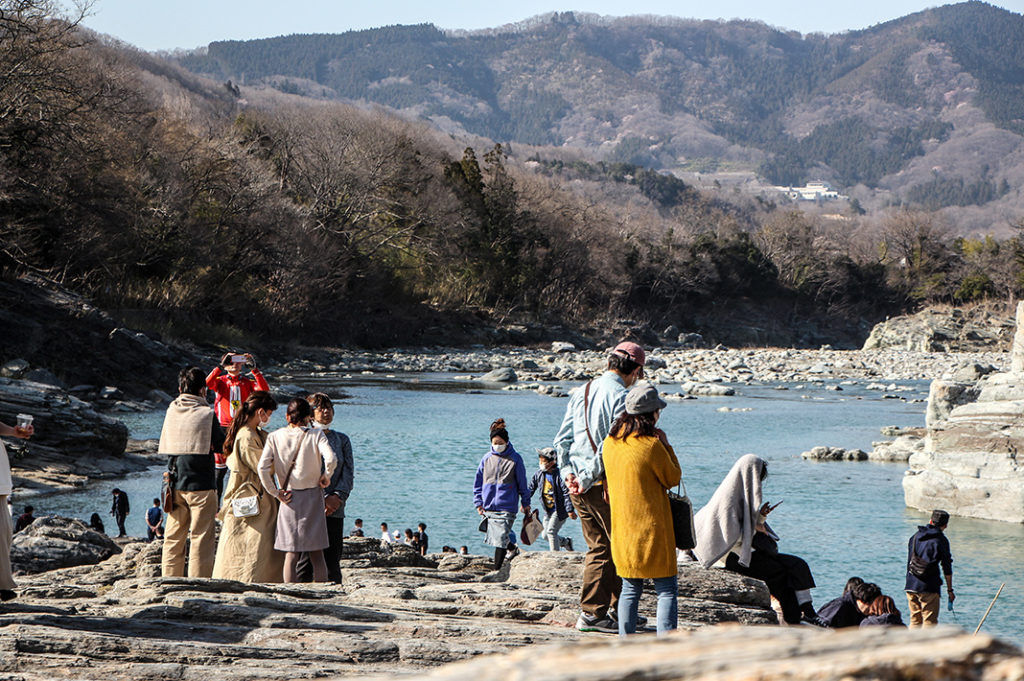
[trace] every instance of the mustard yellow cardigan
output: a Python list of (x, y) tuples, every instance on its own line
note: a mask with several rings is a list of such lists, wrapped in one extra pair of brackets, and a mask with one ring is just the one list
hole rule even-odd
[(676, 556), (672, 518), (666, 491), (676, 486), (681, 479), (681, 469), (672, 448), (664, 446), (657, 437), (630, 436), (623, 441), (609, 437), (604, 440), (602, 453), (611, 510), (611, 544), (613, 560), (619, 576), (625, 578), (659, 578), (677, 575)]

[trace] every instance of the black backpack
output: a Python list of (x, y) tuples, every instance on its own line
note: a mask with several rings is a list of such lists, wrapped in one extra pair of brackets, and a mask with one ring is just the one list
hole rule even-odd
[(912, 575), (918, 578), (924, 578), (925, 575), (932, 563), (919, 556), (916, 551), (917, 543), (917, 535), (915, 534), (910, 558), (908, 564), (908, 572)]

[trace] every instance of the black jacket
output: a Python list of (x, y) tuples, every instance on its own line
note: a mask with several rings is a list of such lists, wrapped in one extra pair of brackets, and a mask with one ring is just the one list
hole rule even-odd
[[(933, 525), (919, 526), (918, 532), (913, 535), (908, 542), (907, 570), (905, 591), (921, 593), (941, 593), (940, 564), (944, 575), (952, 575), (952, 560), (949, 542), (942, 531)], [(923, 578), (919, 578), (909, 572), (909, 566), (910, 558), (915, 549), (916, 540), (916, 554), (930, 563)]]
[(852, 592), (848, 591), (842, 596), (827, 603), (818, 609), (818, 625), (832, 628), (854, 627), (859, 625), (865, 617), (858, 608)]
[[(568, 488), (563, 480), (558, 467), (556, 466), (550, 471), (540, 469), (535, 472), (529, 485), (528, 489), (531, 499), (536, 489), (540, 488), (543, 495), (543, 480), (545, 475), (549, 473), (553, 476), (555, 482), (554, 487), (554, 497), (555, 509), (560, 520), (565, 520), (569, 514), (574, 512), (574, 508), (570, 499)], [(543, 498), (540, 505), (543, 507)]]
[(118, 493), (113, 495), (111, 511), (111, 514), (115, 516), (126, 516), (130, 511), (130, 506), (127, 494), (123, 491), (119, 491)]

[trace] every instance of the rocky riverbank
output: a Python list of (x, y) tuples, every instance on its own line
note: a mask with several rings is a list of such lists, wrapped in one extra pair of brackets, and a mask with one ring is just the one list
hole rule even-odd
[[(764, 583), (724, 571), (685, 567), (680, 570), (679, 634), (663, 639), (644, 636), (622, 643), (614, 635), (580, 633), (572, 627), (578, 612), (577, 593), (583, 563), (580, 552), (528, 552), (515, 557), (501, 573), (490, 572), (488, 557), (433, 554), (423, 559), (405, 546), (383, 553), (375, 539), (347, 539), (343, 568), (345, 585), (255, 585), (222, 580), (158, 577), (161, 545), (136, 542), (98, 565), (68, 568), (19, 578), (19, 599), (0, 605), (0, 671), (4, 678), (32, 681), (102, 679), (106, 681), (281, 680), (361, 676), (459, 680), (564, 679), (783, 679), (913, 678), (928, 681), (951, 678), (989, 681), (1023, 678), (1024, 663), (1019, 650), (985, 636), (971, 637), (951, 627), (913, 632), (897, 629), (837, 632), (804, 627), (765, 626), (775, 620)], [(653, 619), (654, 599), (649, 593), (641, 601), (641, 611)], [(463, 661), (428, 673), (427, 668)]]
[[(252, 585), (220, 580), (158, 577), (160, 544), (128, 543), (122, 553), (94, 566), (69, 568), (19, 578), (19, 598), (0, 607), (0, 672), (25, 681), (61, 679), (286, 679), (398, 673), (520, 647), (606, 636), (580, 633), (572, 627), (578, 613), (577, 591), (582, 569), (582, 553), (527, 552), (514, 558), (502, 573), (490, 573), (490, 558), (442, 554), (421, 558), (406, 546), (383, 554), (376, 539), (348, 539), (343, 563), (344, 585)], [(681, 572), (679, 617), (682, 628), (695, 628), (722, 622), (767, 623), (775, 621), (763, 583), (724, 571), (684, 568)], [(641, 609), (653, 619), (654, 598), (647, 596)]]

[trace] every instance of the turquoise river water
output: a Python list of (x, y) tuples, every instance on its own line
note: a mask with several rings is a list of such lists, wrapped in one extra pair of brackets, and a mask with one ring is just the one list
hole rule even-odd
[[(772, 526), (781, 536), (780, 549), (806, 558), (819, 586), (812, 592), (817, 605), (839, 595), (847, 579), (855, 574), (881, 585), (907, 617), (903, 591), (907, 539), (928, 515), (904, 507), (901, 481), (906, 465), (863, 462), (807, 462), (799, 454), (819, 444), (869, 450), (883, 425), (923, 426), (927, 383), (910, 382), (911, 391), (900, 394), (908, 400), (882, 399), (882, 393), (854, 385), (839, 392), (812, 385), (780, 391), (771, 386), (737, 386), (738, 396), (671, 402), (660, 421), (679, 457), (686, 485), (697, 509), (705, 503), (737, 457), (752, 451), (770, 461), (765, 500), (786, 502), (772, 514)], [(443, 375), (388, 377), (295, 377), (307, 389), (349, 395), (336, 403), (336, 427), (352, 437), (355, 460), (355, 488), (348, 503), (346, 526), (360, 516), (369, 534), (379, 534), (379, 523), (386, 520), (393, 531), (427, 523), (432, 551), (444, 545), (468, 545), (471, 553), (490, 553), (476, 529), (478, 521), (472, 502), (472, 483), (478, 461), (488, 449), (488, 425), (499, 415), (507, 421), (513, 444), (524, 457), (529, 475), (536, 467), (535, 448), (549, 446), (563, 416), (566, 401), (528, 392), (481, 389)], [(1021, 584), (1015, 581), (1023, 553), (1024, 525), (953, 518), (947, 533), (952, 545), (957, 598), (954, 614), (943, 608), (940, 621), (974, 630), (1002, 581), (1007, 584), (982, 630), (1024, 644), (1018, 613), (1024, 604)], [(79, 491), (35, 500), (37, 514), (56, 513), (85, 518), (98, 510), (110, 531), (110, 488), (116, 485), (129, 492), (133, 511), (128, 520), (129, 533), (145, 536), (143, 513), (159, 490), (160, 468)], [(124, 417), (134, 438), (158, 437), (163, 412)], [(578, 523), (569, 521), (563, 530), (579, 548), (584, 546)], [(278, 408), (270, 428), (283, 425), (283, 409)], [(722, 406), (751, 411), (719, 412)]]

